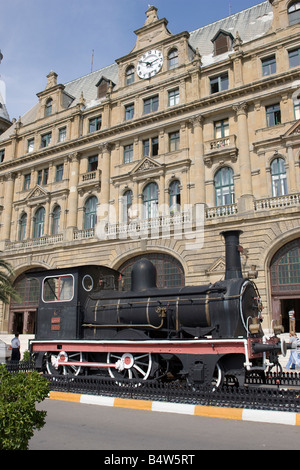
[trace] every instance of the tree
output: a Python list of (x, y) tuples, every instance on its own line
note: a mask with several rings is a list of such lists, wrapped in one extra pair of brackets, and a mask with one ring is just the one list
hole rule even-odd
[(35, 405), (43, 400), (48, 396), (49, 390), (48, 380), (35, 371), (27, 373), (11, 373), (6, 369), (5, 365), (0, 365), (0, 450), (27, 450), (29, 441), (34, 434), (34, 430), (40, 430), (45, 424), (46, 411), (40, 411), (36, 410)]
[(13, 270), (10, 264), (4, 260), (0, 258), (0, 299), (3, 303), (8, 304), (10, 300), (10, 297), (14, 298), (15, 300), (19, 300), (19, 297), (12, 285), (9, 277), (13, 275)]

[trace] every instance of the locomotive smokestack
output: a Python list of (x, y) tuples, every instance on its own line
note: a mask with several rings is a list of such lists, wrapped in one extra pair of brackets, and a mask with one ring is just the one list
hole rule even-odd
[(225, 231), (221, 233), (225, 240), (225, 247), (226, 265), (225, 280), (239, 278), (243, 278), (241, 266), (241, 260), (239, 248), (240, 247), (239, 242), (239, 237), (243, 232), (240, 230), (232, 230), (230, 231)]

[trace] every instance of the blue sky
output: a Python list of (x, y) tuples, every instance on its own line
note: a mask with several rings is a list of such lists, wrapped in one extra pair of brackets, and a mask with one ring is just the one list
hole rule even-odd
[[(146, 18), (145, 13), (151, 0), (4, 0), (0, 0), (0, 48), (4, 56), (0, 69), (1, 79), (6, 83), (6, 103), (10, 118), (17, 118), (31, 108), (37, 101), (36, 93), (44, 90), (47, 81), (46, 76), (53, 69), (58, 75), (58, 83), (64, 83), (87, 74), (91, 71), (92, 53), (94, 49), (93, 71), (111, 64), (118, 58), (129, 53), (134, 46), (136, 37), (133, 31), (143, 26)], [(153, 0), (153, 4), (158, 8), (158, 16), (169, 20), (168, 29), (174, 34), (184, 31), (191, 31), (227, 16), (230, 10), (232, 14), (262, 2), (258, 0), (216, 0), (209, 2), (202, 0)]]

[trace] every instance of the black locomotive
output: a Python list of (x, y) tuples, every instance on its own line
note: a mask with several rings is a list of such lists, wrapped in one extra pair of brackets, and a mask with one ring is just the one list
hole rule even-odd
[(150, 261), (143, 259), (134, 264), (131, 276), (132, 282), (130, 291), (122, 291), (120, 273), (105, 267), (87, 266), (37, 273), (33, 275), (40, 280), (41, 292), (35, 340), (31, 342), (31, 349), (40, 367), (53, 374), (78, 374), (105, 371), (119, 380), (126, 378), (139, 380), (186, 379), (192, 383), (215, 383), (219, 386), (225, 378), (243, 385), (246, 371), (263, 373), (266, 366), (266, 357), (272, 365), (278, 363), (278, 354), (284, 353), (284, 346), (276, 336), (267, 340), (263, 334), (260, 296), (255, 285), (251, 280), (242, 277), (239, 238), (241, 231), (223, 232), (226, 249), (226, 269), (225, 280), (210, 285), (165, 289), (157, 289), (156, 284), (156, 269)]

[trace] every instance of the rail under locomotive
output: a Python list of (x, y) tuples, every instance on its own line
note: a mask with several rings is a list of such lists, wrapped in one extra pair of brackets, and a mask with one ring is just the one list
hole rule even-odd
[(130, 291), (120, 291), (120, 273), (102, 266), (84, 266), (30, 274), (39, 280), (41, 291), (38, 313), (35, 339), (30, 342), (30, 349), (35, 358), (36, 365), (51, 374), (83, 374), (104, 372), (117, 379), (157, 380), (172, 379), (185, 379), (192, 383), (221, 385), (226, 378), (240, 385), (244, 384), (246, 371), (263, 374), (267, 365), (266, 359), (272, 364), (278, 364), (278, 354), (285, 354), (285, 346), (276, 335), (270, 338), (265, 337), (262, 328), (262, 309), (258, 291), (254, 283), (242, 276), (239, 239), (241, 231), (223, 232), (226, 250), (226, 266), (225, 279), (214, 284), (167, 289), (156, 288), (156, 269), (150, 261), (142, 259), (133, 266)]

